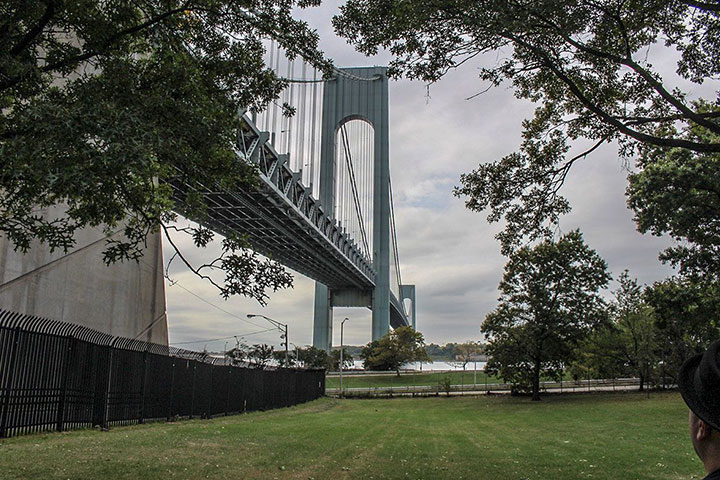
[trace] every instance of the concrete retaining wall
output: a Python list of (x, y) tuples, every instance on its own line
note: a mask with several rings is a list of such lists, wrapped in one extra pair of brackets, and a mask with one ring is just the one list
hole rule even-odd
[[(161, 237), (159, 232), (148, 236), (146, 253), (138, 262), (132, 261), (106, 266), (101, 258), (108, 239), (100, 228), (87, 228), (75, 233), (76, 247), (67, 253), (60, 251), (53, 252), (38, 242), (25, 254), (14, 251), (12, 243), (0, 236), (0, 308), (86, 326), (112, 335), (133, 338), (154, 343), (167, 344), (168, 340)], [(62, 206), (41, 211), (45, 218), (56, 218), (62, 214)]]

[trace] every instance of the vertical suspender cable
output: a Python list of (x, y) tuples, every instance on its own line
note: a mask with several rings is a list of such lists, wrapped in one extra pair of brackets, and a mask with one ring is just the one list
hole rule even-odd
[(313, 83), (311, 88), (312, 90), (311, 119), (310, 152), (310, 185), (311, 191), (314, 195), (315, 175), (316, 166), (315, 163), (316, 147), (319, 147), (319, 142), (316, 141), (317, 111), (317, 83), (314, 82), (317, 80), (317, 70), (313, 67)]
[[(277, 102), (273, 100), (272, 105), (272, 109), (270, 113), (269, 127), (267, 131), (271, 132), (271, 139), (274, 143), (275, 134), (277, 130), (276, 126), (277, 114)], [(275, 51), (275, 64), (270, 66), (277, 76), (279, 73), (279, 63), (280, 51), (278, 46)]]
[[(341, 193), (338, 197), (338, 201), (342, 202), (340, 210), (341, 211), (340, 216), (344, 220), (345, 216), (344, 205), (344, 195), (345, 191), (344, 187), (345, 175), (342, 175), (342, 167), (339, 165), (344, 165), (344, 162), (336, 164), (335, 174), (337, 180), (340, 173), (341, 175), (338, 183), (341, 188)], [(344, 112), (344, 102), (345, 98), (343, 94), (340, 98), (341, 107), (339, 111)], [(339, 87), (336, 91), (336, 96), (341, 94)], [(342, 151), (344, 155), (344, 148)]]
[[(300, 143), (300, 126), (302, 122), (301, 117), (301, 113), (303, 110), (301, 84), (296, 86), (295, 99), (294, 105), (296, 109), (296, 112), (293, 121), (293, 127), (291, 131), (293, 140), (292, 150), (293, 150), (295, 158), (296, 171), (302, 173), (303, 165), (301, 161), (301, 156), (299, 147)], [(294, 63), (293, 68), (293, 77), (295, 74), (296, 66)]]
[[(348, 150), (350, 153), (349, 171), (350, 169), (354, 169), (354, 163), (356, 160), (355, 152), (353, 151), (354, 147), (354, 141), (352, 146), (349, 141), (350, 138), (356, 139), (355, 130), (356, 122), (350, 122), (349, 125), (351, 129), (351, 135), (346, 136), (346, 140), (348, 143)], [(350, 213), (351, 223), (351, 233), (354, 237), (356, 230), (356, 224), (357, 212), (353, 212), (352, 209)], [(357, 186), (353, 184), (353, 179), (351, 176), (349, 179), (352, 187), (356, 190)]]
[[(304, 185), (308, 185), (306, 178), (307, 175), (305, 149), (305, 124), (307, 120), (307, 84), (303, 83), (300, 87), (300, 97), (298, 105), (302, 107), (301, 116), (299, 119), (299, 158), (298, 158), (301, 171), (301, 176)], [(307, 62), (303, 60), (302, 67), (302, 78), (305, 79), (307, 72)]]
[[(273, 68), (273, 64), (275, 51), (275, 42), (273, 38), (271, 40), (269, 51), (269, 63), (268, 67), (271, 69)], [(270, 127), (270, 117), (267, 106), (263, 114), (263, 126), (264, 124), (263, 131), (269, 131)]]
[[(357, 218), (362, 218), (361, 209), (358, 197), (354, 173), (347, 135), (346, 125), (344, 123), (341, 129), (341, 135), (346, 155), (346, 159), (348, 171), (348, 179), (349, 177)], [(367, 248), (367, 237), (364, 230), (364, 226), (360, 223), (361, 239), (364, 243), (366, 250)]]
[[(297, 108), (294, 116), (289, 118), (288, 136), (289, 144), (288, 148), (294, 158), (293, 167), (293, 171), (301, 171), (303, 165), (298, 163), (299, 158), (297, 148), (298, 137), (297, 132), (297, 128), (299, 127), (298, 114), (298, 110), (300, 103), (296, 94), (299, 87), (293, 82), (290, 86), (290, 106)], [(291, 78), (295, 78), (295, 59), (291, 63)]]
[(399, 265), (399, 256), (397, 240), (397, 233), (395, 220), (394, 201), (393, 197), (392, 184), (389, 178), (390, 204), (391, 220), (391, 224), (392, 240), (395, 253), (394, 257), (398, 286), (402, 285), (402, 283)]
[[(280, 118), (279, 134), (281, 135), (281, 149), (278, 151), (285, 153), (289, 153), (290, 145), (289, 141), (291, 133), (290, 125), (291, 117), (285, 116), (284, 111)], [(292, 96), (294, 84), (291, 83), (283, 92), (283, 104), (292, 104)], [(293, 61), (286, 59), (287, 63), (286, 71), (287, 73), (287, 78), (291, 78)]]
[[(365, 138), (363, 144), (363, 155), (365, 159), (363, 177), (364, 177), (363, 184), (364, 196), (363, 200), (365, 216), (364, 221), (366, 225), (371, 225), (372, 220), (371, 217), (372, 213), (371, 212), (369, 198), (370, 198), (369, 187), (370, 176), (368, 174), (368, 166), (371, 165), (370, 150), (368, 147), (371, 132), (369, 124), (364, 125), (365, 131)], [(372, 231), (368, 228), (368, 250), (371, 250)], [(366, 255), (370, 257), (372, 252), (370, 251), (365, 251)]]

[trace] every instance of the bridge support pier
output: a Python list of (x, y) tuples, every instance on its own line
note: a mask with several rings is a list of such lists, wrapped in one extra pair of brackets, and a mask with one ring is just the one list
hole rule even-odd
[[(12, 242), (6, 237), (0, 236), (0, 308), (17, 313), (47, 318), (90, 328), (115, 336), (127, 337), (149, 342), (167, 345), (168, 337), (161, 234), (159, 230), (148, 235), (142, 259), (138, 262), (127, 261), (104, 265), (102, 253), (109, 238), (122, 239), (122, 228), (109, 236), (100, 228), (86, 227), (74, 232), (75, 247), (65, 253), (60, 249), (53, 251), (39, 241), (34, 241), (30, 250), (25, 253), (15, 250)], [(63, 203), (38, 210), (38, 214), (48, 221), (65, 217), (67, 208)]]
[[(390, 303), (391, 299), (390, 284), (391, 243), (390, 222), (389, 114), (387, 69), (383, 67), (346, 68), (332, 80), (325, 83), (323, 94), (322, 130), (319, 197), (325, 209), (335, 218), (335, 200), (336, 178), (335, 166), (337, 151), (336, 137), (339, 128), (348, 121), (360, 119), (368, 122), (374, 128), (373, 180), (372, 264), (376, 273), (375, 286), (371, 296), (372, 320), (372, 340), (378, 340), (389, 331), (391, 323)], [(361, 305), (333, 302), (333, 293), (324, 285), (316, 283), (313, 343), (315, 347), (329, 350), (332, 345), (332, 306), (367, 306)]]
[(315, 291), (314, 314), (313, 337), (313, 346), (328, 351), (332, 348), (332, 338), (333, 322), (332, 293), (328, 287), (320, 283), (316, 282)]

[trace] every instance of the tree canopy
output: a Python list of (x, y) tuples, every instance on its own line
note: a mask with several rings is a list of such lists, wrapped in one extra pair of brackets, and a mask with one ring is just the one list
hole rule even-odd
[[(340, 371), (340, 348), (332, 348), (328, 356), (327, 369), (333, 371)], [(354, 364), (354, 360), (353, 356), (349, 353), (348, 349), (343, 347), (342, 350), (343, 359), (343, 363), (342, 368), (345, 369), (352, 367)]]
[(454, 363), (461, 366), (465, 371), (467, 364), (475, 359), (482, 353), (484, 349), (482, 343), (470, 341), (469, 342), (459, 343), (454, 346)]
[[(456, 194), (467, 198), (467, 208), (489, 212), (489, 221), (506, 221), (506, 228), (498, 235), (506, 255), (524, 241), (548, 236), (559, 217), (571, 208), (560, 191), (572, 166), (606, 142), (618, 141), (621, 155), (631, 158), (647, 149), (680, 149), (696, 155), (720, 152), (720, 111), (705, 108), (705, 101), (691, 101), (681, 85), (716, 79), (720, 71), (720, 6), (715, 2), (696, 2), (684, 0), (514, 1), (497, 0), (479, 1), (457, 0), (430, 2), (423, 0), (349, 0), (334, 21), (337, 32), (367, 54), (386, 47), (394, 56), (390, 73), (434, 83), (449, 71), (481, 54), (492, 52), (494, 61), (484, 63), (479, 79), (493, 87), (510, 81), (517, 96), (538, 103), (534, 117), (523, 122), (523, 140), (518, 151), (463, 175)], [(663, 52), (676, 63), (676, 77), (665, 79), (651, 62), (650, 50)], [(704, 128), (710, 136), (688, 135), (692, 128)]]
[[(679, 148), (667, 149), (654, 147), (645, 149), (639, 160), (639, 171), (629, 175), (628, 204), (635, 214), (635, 218), (639, 231), (659, 235), (669, 234), (678, 243), (662, 252), (660, 259), (676, 266), (683, 275), (720, 281), (720, 178), (720, 153), (701, 153)], [(703, 127), (696, 126), (689, 129), (686, 136), (691, 139), (717, 141), (720, 137)], [(713, 111), (710, 105), (705, 105), (705, 111)]]
[(318, 368), (327, 369), (329, 362), (329, 356), (326, 351), (312, 346), (308, 346), (305, 348), (297, 348), (298, 361), (306, 368)]
[[(95, 0), (0, 1), (0, 232), (23, 252), (37, 239), (53, 249), (70, 249), (74, 243), (73, 233), (84, 226), (100, 226), (110, 233), (119, 230), (124, 236), (109, 243), (104, 255), (107, 262), (139, 257), (148, 234), (173, 222), (177, 210), (202, 222), (205, 210), (203, 199), (194, 193), (209, 184), (225, 187), (249, 186), (255, 179), (254, 169), (237, 161), (233, 148), (237, 133), (239, 109), (260, 110), (277, 97), (287, 83), (265, 66), (263, 39), (274, 39), (291, 58), (299, 55), (325, 71), (330, 67), (317, 47), (318, 37), (304, 22), (293, 19), (292, 10), (320, 4), (314, 0), (263, 2), (220, 0), (147, 0), (99, 2)], [(223, 295), (244, 294), (264, 302), (266, 287), (278, 289), (290, 285), (291, 277), (276, 264), (262, 261), (247, 249), (247, 239), (239, 235), (222, 243), (223, 257), (211, 267), (226, 271), (226, 281), (218, 285)], [(214, 234), (203, 227), (185, 230), (198, 246), (206, 246)], [(190, 193), (182, 205), (174, 204), (169, 183), (182, 182)], [(66, 215), (45, 219), (37, 210), (58, 204), (66, 205)]]
[(578, 354), (580, 358), (573, 366), (588, 370), (598, 378), (613, 378), (621, 376), (632, 376), (639, 379), (639, 388), (642, 392), (653, 375), (661, 359), (658, 350), (658, 333), (655, 320), (655, 313), (645, 300), (642, 288), (626, 269), (617, 279), (619, 286), (614, 293), (614, 298), (608, 306), (609, 321), (593, 331), (580, 345)]
[(532, 247), (526, 246), (515, 251), (508, 260), (500, 287), (499, 307), (485, 317), (481, 330), (487, 337), (486, 352), (489, 356), (488, 371), (499, 374), (513, 383), (521, 390), (531, 390), (534, 400), (539, 400), (539, 382), (541, 376), (558, 377), (566, 364), (573, 359), (577, 345), (591, 330), (605, 320), (605, 306), (598, 289), (605, 287), (610, 279), (605, 261), (585, 244), (581, 233), (573, 230), (556, 241), (546, 240)]
[(720, 299), (717, 282), (699, 281), (687, 276), (676, 276), (648, 286), (641, 286), (624, 271), (618, 279), (619, 287), (614, 293), (614, 300), (608, 304), (608, 321), (591, 332), (578, 346), (569, 371), (591, 375), (595, 378), (612, 378), (632, 376), (639, 379), (641, 389), (650, 384), (674, 385), (681, 366), (689, 357), (706, 350), (708, 346), (720, 336)]
[(657, 282), (647, 288), (644, 294), (646, 301), (654, 310), (657, 335), (658, 353), (664, 363), (665, 373), (676, 378), (682, 363), (693, 355), (703, 352), (712, 342), (720, 338), (720, 285), (716, 282), (696, 281), (686, 277), (676, 277)]
[(398, 374), (402, 365), (411, 362), (427, 362), (431, 361), (425, 349), (424, 335), (408, 326), (394, 329), (378, 340), (368, 343), (363, 349), (360, 356), (363, 360), (364, 368), (368, 370), (395, 370)]

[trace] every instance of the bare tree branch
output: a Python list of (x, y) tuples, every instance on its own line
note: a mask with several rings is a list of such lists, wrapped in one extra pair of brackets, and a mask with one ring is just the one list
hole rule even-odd
[(11, 55), (15, 56), (27, 47), (32, 41), (35, 38), (39, 35), (48, 24), (52, 18), (55, 12), (55, 2), (52, 0), (46, 3), (46, 9), (36, 26), (29, 30), (18, 43), (18, 44), (9, 51)]
[(553, 72), (569, 89), (574, 96), (589, 110), (606, 123), (614, 127), (619, 131), (641, 142), (664, 147), (676, 147), (685, 148), (693, 151), (711, 153), (720, 151), (720, 143), (699, 143), (683, 139), (659, 137), (643, 133), (632, 129), (606, 112), (588, 98), (574, 81), (561, 69), (556, 65), (546, 52), (509, 32), (505, 32), (503, 36), (541, 57), (545, 66)]
[(681, 0), (681, 2), (689, 6), (705, 11), (720, 12), (720, 4), (716, 3), (703, 2), (688, 0)]
[[(685, 117), (699, 125), (703, 126), (716, 133), (720, 133), (720, 125), (709, 121), (700, 116), (667, 90), (649, 71), (634, 61), (629, 53), (629, 48), (627, 51), (628, 55), (624, 58), (605, 51), (590, 47), (576, 40), (564, 33), (562, 29), (556, 24), (531, 10), (530, 13), (536, 16), (550, 27), (554, 29), (555, 33), (565, 40), (569, 44), (581, 51), (598, 57), (607, 59), (626, 66), (630, 68), (646, 81), (650, 87), (654, 90), (667, 102), (685, 115)], [(618, 18), (620, 25), (624, 28), (622, 21)], [(538, 51), (537, 47), (533, 47)]]

